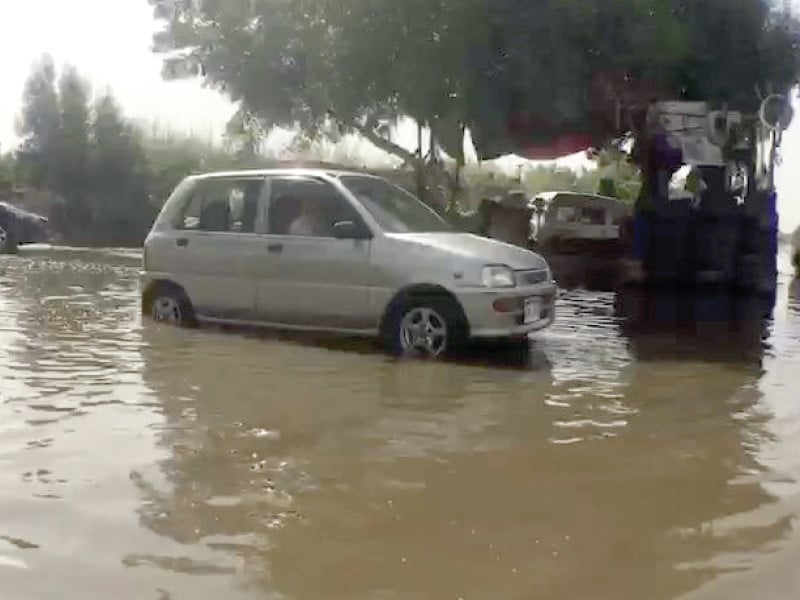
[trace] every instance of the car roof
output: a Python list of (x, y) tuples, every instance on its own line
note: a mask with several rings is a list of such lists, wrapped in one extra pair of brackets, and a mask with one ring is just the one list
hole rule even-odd
[(546, 199), (552, 199), (557, 197), (580, 200), (607, 200), (612, 202), (625, 203), (620, 200), (609, 196), (598, 195), (600, 194), (570, 191), (545, 191), (536, 194), (536, 197), (540, 197)]
[(40, 219), (47, 219), (41, 215), (26, 210), (4, 201), (0, 201), (0, 211), (14, 216), (17, 218)]
[(260, 177), (288, 175), (297, 176), (324, 177), (359, 176), (364, 177), (379, 178), (378, 176), (361, 171), (342, 169), (310, 168), (301, 167), (285, 167), (281, 168), (249, 169), (242, 170), (222, 171), (209, 172), (191, 175), (190, 177), (196, 179), (230, 178), (237, 177)]
[(550, 204), (572, 206), (584, 205), (589, 206), (600, 206), (610, 209), (621, 209), (626, 210), (630, 208), (630, 204), (616, 198), (596, 194), (575, 192), (541, 192), (536, 197), (544, 200)]

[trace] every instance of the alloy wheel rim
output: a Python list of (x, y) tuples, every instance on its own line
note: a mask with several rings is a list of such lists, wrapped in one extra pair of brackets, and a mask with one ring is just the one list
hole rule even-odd
[(400, 342), (403, 351), (424, 354), (433, 357), (437, 357), (444, 353), (447, 346), (447, 326), (445, 321), (435, 310), (425, 307), (411, 309), (403, 318), (400, 327)]
[(180, 323), (181, 319), (181, 310), (179, 302), (174, 298), (167, 296), (156, 297), (153, 303), (152, 314), (155, 321), (173, 323)]

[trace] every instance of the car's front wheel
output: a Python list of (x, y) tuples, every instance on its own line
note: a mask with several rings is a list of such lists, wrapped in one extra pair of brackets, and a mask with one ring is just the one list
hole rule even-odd
[(389, 352), (396, 355), (414, 355), (435, 358), (453, 354), (463, 348), (467, 340), (467, 327), (460, 307), (455, 300), (441, 295), (422, 295), (410, 297), (396, 303), (389, 317), (384, 332), (384, 344)]
[(167, 285), (159, 285), (146, 297), (146, 308), (153, 320), (157, 322), (183, 327), (193, 326), (195, 322), (195, 315), (190, 301), (183, 290), (175, 286)]

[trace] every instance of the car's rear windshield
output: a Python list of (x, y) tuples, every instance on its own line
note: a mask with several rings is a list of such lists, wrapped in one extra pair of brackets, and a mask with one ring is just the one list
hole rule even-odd
[(407, 233), (448, 232), (453, 230), (447, 221), (413, 195), (399, 187), (379, 178), (358, 176), (341, 176), (340, 181), (365, 207), (383, 230), (389, 233)]

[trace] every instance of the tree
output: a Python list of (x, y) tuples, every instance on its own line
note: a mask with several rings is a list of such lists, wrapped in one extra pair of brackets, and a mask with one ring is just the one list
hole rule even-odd
[(143, 147), (147, 162), (147, 169), (149, 176), (148, 193), (152, 206), (161, 206), (181, 179), (189, 174), (218, 169), (232, 169), (241, 167), (235, 155), (215, 146), (209, 141), (162, 130), (152, 130), (143, 140)]
[[(41, 187), (50, 194), (50, 225), (70, 243), (137, 244), (141, 242), (159, 206), (181, 179), (191, 172), (237, 167), (257, 160), (256, 136), (237, 154), (194, 138), (155, 131), (146, 136), (125, 117), (112, 95), (107, 92), (92, 100), (90, 87), (73, 66), (63, 68), (56, 88), (56, 69), (50, 57), (44, 57), (33, 65), (25, 90), (19, 128), (23, 140), (16, 152), (0, 154), (0, 189), (12, 187), (16, 183)], [(253, 120), (242, 120), (242, 128), (254, 127)]]
[(356, 129), (380, 147), (412, 163), (419, 159), (375, 132), (382, 121), (406, 114), (434, 129), (434, 138), (451, 156), (459, 157), (464, 127), (469, 127), (480, 157), (487, 158), (514, 151), (536, 155), (541, 143), (557, 154), (559, 138), (569, 147), (569, 133), (600, 143), (630, 127), (617, 116), (654, 96), (708, 100), (750, 109), (756, 101), (755, 86), (784, 91), (795, 81), (798, 69), (797, 20), (768, 0), (403, 0), (242, 0), (195, 2), (148, 0), (167, 27), (156, 36), (156, 50), (171, 53), (164, 63), (167, 76), (200, 75), (269, 124), (295, 124), (312, 131), (332, 116), (344, 127)]
[(92, 176), (91, 194), (92, 198), (90, 221), (95, 230), (95, 236), (100, 239), (137, 242), (151, 220), (155, 209), (150, 203), (148, 192), (149, 174), (140, 134), (125, 118), (112, 95), (107, 92), (96, 101), (92, 126), (90, 165)]
[(55, 186), (58, 178), (58, 171), (60, 135), (60, 113), (58, 96), (55, 84), (56, 79), (55, 66), (51, 57), (45, 55), (34, 64), (30, 75), (24, 86), (22, 115), (18, 127), (18, 132), (23, 139), (19, 151), (21, 166), (29, 180), (36, 185)]
[(16, 161), (14, 155), (11, 153), (3, 153), (0, 147), (0, 191), (12, 189), (15, 182)]
[(246, 110), (240, 108), (227, 123), (225, 136), (227, 143), (233, 154), (240, 163), (253, 164), (258, 161), (262, 142), (265, 140), (267, 134), (263, 129), (257, 117)]
[(89, 170), (90, 134), (90, 88), (88, 83), (83, 80), (75, 68), (67, 66), (63, 71), (59, 83), (60, 125), (58, 141), (56, 148), (58, 157), (54, 168), (58, 169), (53, 187), (65, 200), (66, 219), (79, 228), (84, 227), (91, 217), (87, 190), (91, 177)]
[(84, 185), (87, 175), (90, 135), (90, 86), (79, 74), (74, 67), (69, 66), (64, 69), (59, 82), (60, 128), (59, 150), (61, 155), (59, 167), (61, 171), (59, 185), (65, 191), (71, 189), (79, 189)]
[[(168, 30), (156, 36), (156, 49), (173, 53), (165, 62), (166, 77), (184, 76), (202, 71), (208, 82), (240, 101), (244, 113), (253, 115), (266, 126), (299, 124), (306, 134), (358, 131), (379, 148), (420, 169), (426, 162), (437, 164), (436, 144), (452, 130), (461, 142), (464, 130), (457, 122), (455, 130), (441, 126), (447, 110), (461, 97), (453, 91), (456, 80), (447, 73), (452, 59), (458, 59), (457, 42), (467, 46), (470, 40), (446, 22), (454, 16), (450, 3), (442, 3), (434, 18), (429, 17), (430, 2), (417, 0), (399, 3), (358, 1), (334, 2), (330, 0), (290, 2), (281, 0), (218, 2), (192, 5), (153, 0), (157, 15), (170, 23)], [(407, 114), (436, 130), (427, 158), (407, 151), (378, 132), (399, 116)], [(462, 164), (461, 152), (453, 154)], [(459, 148), (464, 145), (456, 143), (449, 146)], [(459, 10), (459, 18), (468, 12)]]

